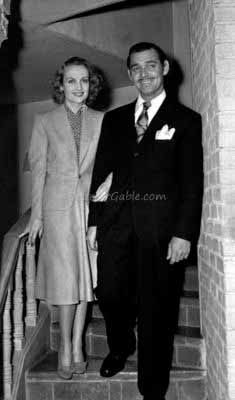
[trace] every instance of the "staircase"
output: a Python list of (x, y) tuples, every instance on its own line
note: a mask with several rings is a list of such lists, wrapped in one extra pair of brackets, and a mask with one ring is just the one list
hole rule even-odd
[[(31, 369), (26, 372), (26, 400), (126, 400), (141, 400), (142, 398), (138, 391), (136, 383), (137, 376), (136, 371), (136, 353), (128, 359), (125, 370), (110, 379), (104, 379), (100, 377), (99, 370), (103, 357), (107, 354), (108, 350), (107, 346), (104, 321), (96, 303), (91, 311), (91, 318), (86, 333), (86, 348), (89, 364), (87, 373), (80, 376), (74, 376), (71, 381), (61, 380), (56, 374), (57, 362), (57, 353), (60, 336), (56, 306), (52, 311), (52, 319), (50, 333), (50, 350)], [(181, 299), (178, 330), (175, 336), (173, 365), (171, 373), (170, 385), (166, 399), (171, 400), (206, 400), (206, 381), (204, 341), (200, 334), (200, 321), (198, 291), (198, 275), (196, 267), (187, 267), (183, 295)]]

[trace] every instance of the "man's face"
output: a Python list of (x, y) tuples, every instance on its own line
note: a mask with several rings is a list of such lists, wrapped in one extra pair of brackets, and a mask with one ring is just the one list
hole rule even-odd
[(159, 95), (163, 91), (164, 85), (163, 77), (168, 73), (169, 69), (169, 64), (167, 60), (165, 60), (163, 66), (160, 61), (158, 54), (155, 49), (146, 50), (132, 54), (130, 60), (130, 67), (128, 71), (129, 76), (131, 80), (145, 101), (146, 100), (150, 100)]

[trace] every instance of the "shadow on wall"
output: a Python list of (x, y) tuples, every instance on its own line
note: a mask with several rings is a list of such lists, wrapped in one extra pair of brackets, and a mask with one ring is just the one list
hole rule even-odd
[(179, 101), (179, 90), (184, 80), (184, 74), (182, 69), (180, 65), (177, 60), (169, 56), (168, 57), (168, 58), (170, 66), (170, 70), (165, 79), (165, 86), (168, 96), (169, 96), (175, 100)]
[(17, 150), (18, 146), (17, 111), (17, 96), (14, 85), (13, 74), (18, 65), (18, 58), (20, 50), (23, 46), (23, 41), (22, 32), (20, 26), (20, 13), (19, 15), (20, 4), (20, 0), (12, 0), (11, 5), (11, 14), (9, 18), (8, 35), (8, 39), (2, 43), (0, 51), (0, 214), (0, 244), (1, 246), (3, 236), (17, 219), (18, 213), (18, 165)]

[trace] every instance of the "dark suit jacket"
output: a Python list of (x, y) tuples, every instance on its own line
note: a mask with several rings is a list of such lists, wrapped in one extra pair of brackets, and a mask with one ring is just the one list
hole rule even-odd
[[(138, 235), (155, 240), (169, 238), (175, 236), (189, 240), (193, 239), (198, 230), (202, 197), (203, 179), (201, 133), (201, 116), (194, 111), (178, 103), (172, 103), (167, 97), (152, 120), (141, 142), (136, 145), (136, 134), (134, 123), (135, 102), (121, 107), (106, 113), (104, 118), (94, 166), (91, 188), (91, 194), (95, 193), (98, 187), (112, 170), (113, 172), (113, 180), (108, 201), (104, 203), (90, 203), (89, 226), (97, 226), (102, 231), (108, 228), (118, 216), (118, 212), (124, 203), (124, 199), (132, 198), (131, 204), (134, 227)], [(155, 134), (166, 124), (171, 128), (175, 128), (175, 132), (171, 140), (155, 140)]]

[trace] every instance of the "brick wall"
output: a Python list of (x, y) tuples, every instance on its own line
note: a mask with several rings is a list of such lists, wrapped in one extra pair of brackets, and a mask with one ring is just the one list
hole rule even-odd
[(208, 374), (208, 400), (235, 400), (235, 0), (189, 0), (189, 13), (191, 32), (192, 71), (194, 108), (201, 113), (203, 120), (203, 136), (204, 156), (205, 188), (203, 212), (201, 235), (199, 246), (199, 272), (202, 332), (206, 342), (206, 350)]
[(235, 399), (235, 4), (234, 0), (214, 0), (215, 26), (215, 36), (216, 44), (215, 48), (216, 62), (216, 76), (218, 95), (219, 144), (220, 150), (220, 172), (223, 227), (222, 231), (223, 235), (223, 242), (222, 244), (223, 252), (224, 287), (225, 286), (224, 294), (226, 305), (224, 312), (226, 323), (225, 327), (226, 331), (227, 345), (227, 384), (229, 395), (229, 399)]

